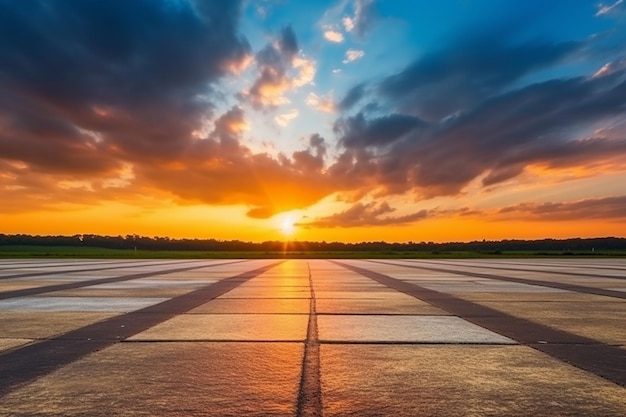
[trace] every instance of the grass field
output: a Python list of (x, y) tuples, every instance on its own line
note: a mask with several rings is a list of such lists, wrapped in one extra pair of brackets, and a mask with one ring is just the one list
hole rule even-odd
[(506, 251), (484, 252), (456, 251), (298, 251), (276, 252), (252, 251), (159, 251), (112, 249), (89, 247), (38, 246), (0, 246), (0, 258), (118, 258), (141, 259), (253, 259), (272, 258), (281, 259), (285, 258), (292, 259), (396, 259), (400, 258), (407, 259), (468, 258), (504, 258), (517, 257), (521, 258), (538, 257), (569, 257), (573, 256), (588, 257), (626, 257), (626, 251), (576, 251), (572, 252), (554, 251)]

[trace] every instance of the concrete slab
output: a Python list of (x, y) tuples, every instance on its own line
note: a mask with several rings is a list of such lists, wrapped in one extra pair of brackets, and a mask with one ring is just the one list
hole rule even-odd
[(555, 328), (610, 344), (626, 344), (626, 301), (619, 300), (612, 302), (575, 302), (577, 303), (559, 301), (547, 302), (518, 302), (514, 301), (502, 302), (482, 302), (483, 305), (505, 312), (514, 316), (523, 318)]
[(290, 341), (301, 342), (306, 339), (308, 315), (278, 314), (261, 314), (257, 315), (243, 314), (213, 314), (209, 315), (185, 314), (171, 319), (146, 331), (140, 333), (128, 339), (130, 341), (187, 341), (191, 340), (210, 341)]
[(459, 293), (476, 292), (483, 293), (487, 292), (502, 293), (563, 293), (568, 291), (554, 288), (549, 288), (533, 285), (502, 282), (492, 282), (488, 284), (485, 284), (473, 282), (466, 282), (468, 283), (456, 284), (426, 284), (420, 283), (421, 286), (436, 291), (448, 293)]
[[(254, 298), (288, 298), (292, 295), (296, 298), (300, 298), (300, 296), (310, 296), (310, 291), (309, 287), (295, 287), (267, 286), (261, 286), (245, 287), (241, 286), (224, 295), (233, 295), (233, 298), (249, 297)], [(273, 294), (277, 297), (272, 297)]]
[(45, 416), (88, 416), (92, 417), (131, 416), (294, 416), (302, 357), (302, 345), (295, 343), (285, 344), (219, 343), (123, 343), (88, 356), (5, 396), (0, 403), (0, 415), (16, 417)]
[(91, 312), (32, 312), (2, 311), (0, 314), (0, 337), (7, 338), (42, 339), (52, 337), (108, 318), (117, 315), (117, 313)]
[(626, 409), (626, 398), (623, 388), (523, 346), (415, 346), (321, 345), (321, 358), (324, 416), (396, 416), (400, 417), (425, 416), (455, 417), (460, 416), (561, 416), (593, 416), (612, 417), (623, 416)]
[(194, 288), (184, 287), (142, 288), (116, 289), (96, 289), (95, 286), (51, 292), (36, 297), (47, 297), (51, 295), (58, 297), (103, 297), (132, 298), (153, 298), (166, 299), (171, 298), (193, 291)]
[(569, 302), (575, 304), (581, 302), (602, 302), (610, 303), (623, 301), (618, 299), (604, 296), (588, 294), (569, 292), (522, 293), (508, 292), (496, 293), (481, 293), (477, 292), (465, 293), (455, 293), (455, 296), (465, 299), (482, 303), (491, 301), (524, 302)]
[(388, 302), (409, 301), (415, 299), (412, 297), (392, 290), (378, 291), (319, 291), (315, 290), (316, 299), (377, 299), (388, 300)]
[(139, 279), (94, 285), (89, 288), (94, 289), (118, 289), (125, 290), (137, 288), (145, 289), (154, 288), (172, 287), (197, 288), (219, 281), (216, 279), (211, 279), (207, 278), (201, 279), (189, 279), (189, 277), (182, 278), (170, 277), (166, 278), (154, 279)]
[(283, 291), (277, 288), (267, 288), (265, 289), (248, 289), (240, 291), (239, 289), (233, 290), (217, 298), (220, 299), (270, 299), (274, 298), (297, 299), (310, 299), (310, 292), (308, 289), (305, 291)]
[(40, 296), (36, 297), (21, 297), (12, 299), (0, 300), (0, 311), (34, 311), (47, 312), (70, 311), (90, 311), (125, 312), (134, 311), (166, 300), (166, 298), (131, 298), (95, 297), (49, 297)]
[(389, 315), (393, 314), (412, 315), (449, 315), (446, 312), (425, 302), (413, 298), (409, 300), (404, 299), (391, 301), (384, 299), (316, 299), (316, 310), (318, 314), (371, 314)]
[(207, 303), (190, 311), (189, 314), (308, 314), (310, 310), (310, 301), (307, 299), (288, 299), (284, 298), (280, 299), (220, 299), (218, 298)]
[(366, 342), (370, 343), (391, 342), (420, 343), (440, 343), (515, 344), (515, 341), (482, 328), (457, 317), (449, 316), (398, 316), (356, 315), (320, 315), (318, 319), (318, 330), (320, 342)]

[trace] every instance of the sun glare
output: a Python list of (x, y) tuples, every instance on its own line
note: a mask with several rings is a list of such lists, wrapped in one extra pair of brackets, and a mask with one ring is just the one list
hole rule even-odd
[(283, 235), (288, 237), (294, 234), (295, 230), (294, 219), (291, 217), (286, 217), (282, 220), (281, 225), (281, 231)]

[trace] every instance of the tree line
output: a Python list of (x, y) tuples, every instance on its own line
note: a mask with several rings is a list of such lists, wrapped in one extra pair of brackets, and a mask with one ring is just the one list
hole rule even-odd
[(465, 242), (407, 242), (401, 243), (378, 241), (351, 243), (318, 241), (314, 242), (302, 241), (293, 241), (287, 242), (279, 241), (249, 242), (237, 240), (193, 239), (175, 239), (167, 237), (149, 237), (137, 235), (115, 236), (106, 236), (90, 234), (80, 234), (69, 236), (58, 235), (50, 236), (19, 234), (0, 234), (0, 245), (53, 246), (75, 246), (115, 249), (165, 250), (182, 251), (262, 251), (273, 252), (286, 250), (293, 251), (416, 251), (445, 252), (450, 251), (464, 251), (497, 253), (503, 251), (561, 251), (565, 252), (626, 250), (626, 238), (613, 237), (528, 240), (485, 240)]

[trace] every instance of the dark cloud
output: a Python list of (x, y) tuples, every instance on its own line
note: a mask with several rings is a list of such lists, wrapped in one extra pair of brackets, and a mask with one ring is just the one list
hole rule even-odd
[(395, 101), (426, 120), (439, 120), (456, 112), (470, 108), (478, 102), (498, 93), (523, 76), (558, 63), (579, 49), (582, 44), (578, 42), (556, 42), (541, 41), (515, 42), (509, 40), (507, 36), (500, 34), (496, 36), (492, 33), (481, 33), (455, 41), (440, 51), (428, 53), (411, 64), (402, 71), (383, 80), (378, 88), (381, 95)]
[(349, 89), (343, 99), (339, 102), (338, 106), (341, 111), (347, 111), (359, 102), (366, 92), (366, 83), (361, 83)]
[(626, 221), (626, 196), (612, 196), (608, 197), (587, 199), (571, 202), (526, 203), (511, 206), (500, 209), (498, 214), (531, 220), (569, 221), (576, 220), (587, 220), (594, 219), (607, 220)]
[[(429, 54), (398, 74), (387, 77), (380, 84), (377, 98), (388, 101), (375, 112), (359, 112), (356, 116), (339, 118), (334, 128), (345, 151), (328, 171), (340, 185), (367, 189), (376, 183), (382, 195), (415, 191), (425, 197), (457, 194), (474, 179), (484, 176), (483, 185), (490, 186), (516, 177), (531, 165), (555, 168), (583, 166), (592, 163), (623, 165), (626, 153), (626, 138), (623, 133), (591, 133), (596, 127), (622, 119), (626, 108), (626, 71), (619, 69), (595, 76), (556, 79), (519, 86), (514, 85), (522, 79), (561, 60), (578, 49), (577, 42), (563, 43), (535, 42), (509, 45), (500, 39), (481, 37), (482, 43), (475, 39), (464, 48), (456, 47), (434, 54)], [(357, 85), (353, 90), (359, 92), (361, 87)], [(428, 116), (428, 123), (420, 116)]]
[(291, 59), (298, 53), (299, 49), (297, 40), (294, 32), (291, 26), (287, 26), (282, 30), (278, 39), (278, 48), (281, 53), (287, 58)]
[(416, 117), (399, 114), (392, 114), (374, 119), (366, 120), (363, 113), (358, 113), (356, 116), (338, 120), (334, 126), (335, 132), (341, 134), (340, 144), (347, 148), (377, 146), (381, 147), (389, 144), (401, 138), (408, 133), (418, 128), (427, 126), (426, 124)]
[(322, 227), (326, 228), (339, 227), (356, 227), (406, 224), (425, 219), (429, 216), (428, 211), (422, 210), (408, 215), (392, 217), (386, 215), (395, 211), (386, 201), (381, 203), (372, 202), (368, 203), (356, 203), (345, 211), (326, 217), (319, 218), (309, 223), (304, 223), (300, 226), (309, 227)]
[(539, 221), (564, 221), (601, 220), (622, 222), (626, 220), (626, 196), (610, 196), (612, 197), (594, 198), (570, 202), (524, 203), (502, 208), (494, 212), (467, 208), (422, 210), (403, 216), (388, 216), (396, 210), (384, 202), (356, 203), (346, 210), (326, 217), (319, 218), (307, 223), (299, 224), (304, 227), (352, 227), (408, 224), (427, 219), (438, 218), (465, 217), (487, 218), (495, 220), (505, 219)]
[(314, 150), (316, 155), (319, 156), (324, 157), (326, 154), (326, 144), (325, 139), (318, 134), (312, 134), (309, 139), (309, 143), (310, 147)]
[[(25, 162), (53, 169), (61, 164), (71, 171), (72, 165), (60, 160), (61, 155), (73, 155), (85, 161), (101, 159), (103, 170), (112, 164), (106, 160), (112, 155), (130, 160), (143, 160), (147, 158), (168, 158), (180, 152), (190, 139), (190, 134), (199, 121), (211, 114), (213, 105), (206, 97), (213, 91), (211, 85), (249, 53), (249, 45), (236, 33), (240, 2), (175, 2), (140, 0), (129, 2), (83, 1), (41, 1), (33, 2), (0, 2), (0, 89), (4, 98), (0, 103), (0, 113), (11, 131), (20, 133), (19, 137), (10, 136), (4, 128), (0, 140), (1, 153)], [(54, 143), (50, 136), (35, 134), (42, 122), (52, 127), (49, 132), (65, 129)], [(39, 146), (50, 151), (47, 158), (39, 158), (25, 147)]]
[[(246, 126), (244, 110), (236, 107), (216, 116), (215, 100), (221, 100), (214, 89), (223, 76), (239, 67), (250, 53), (250, 46), (238, 33), (239, 1), (168, 1), (138, 0), (123, 2), (70, 1), (0, 2), (0, 176), (8, 175), (11, 179), (3, 182), (3, 192), (19, 195), (34, 207), (65, 198), (75, 202), (96, 201), (141, 192), (173, 199), (179, 203), (242, 204), (250, 207), (250, 216), (267, 217), (279, 211), (308, 206), (332, 192), (331, 182), (322, 174), (326, 145), (319, 135), (311, 137), (310, 147), (289, 157), (255, 154), (240, 143)], [(287, 26), (271, 46), (258, 53), (257, 59), (262, 68), (280, 68), (291, 64), (299, 51), (294, 31)]]

